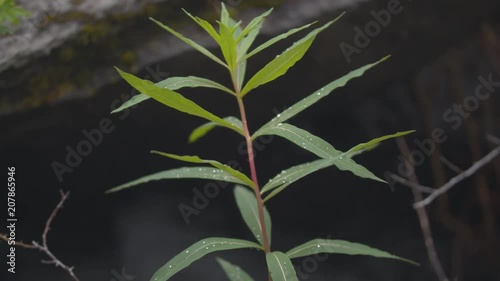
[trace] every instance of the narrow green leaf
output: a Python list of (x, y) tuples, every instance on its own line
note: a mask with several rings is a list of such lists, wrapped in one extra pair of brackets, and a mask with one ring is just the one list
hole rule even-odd
[(192, 40), (185, 37), (181, 34), (177, 32), (169, 27), (156, 20), (152, 18), (150, 18), (150, 19), (161, 27), (166, 30), (198, 51), (219, 64), (225, 67), (227, 67), (227, 66), (223, 61), (218, 58), (205, 48), (198, 44)]
[(410, 260), (398, 257), (387, 252), (383, 251), (361, 244), (341, 240), (319, 239), (315, 239), (289, 250), (286, 254), (290, 259), (308, 256), (320, 253), (340, 254), (355, 255), (365, 255), (374, 257), (395, 259), (418, 265), (418, 264)]
[[(233, 35), (234, 39), (236, 40), (241, 32), (241, 27), (242, 21), (235, 22), (235, 21), (231, 19), (230, 22), (230, 26), (231, 26), (230, 30)], [(235, 31), (239, 30), (238, 31), (238, 32)]]
[(175, 90), (188, 87), (191, 88), (195, 88), (199, 87), (210, 88), (218, 89), (222, 91), (230, 94), (235, 95), (234, 91), (233, 91), (226, 87), (212, 80), (200, 77), (194, 76), (188, 76), (186, 77), (174, 77), (168, 78), (158, 83), (157, 82), (157, 86), (163, 88), (167, 88), (171, 90)]
[(288, 257), (284, 253), (280, 252), (272, 252), (266, 254), (266, 259), (267, 265), (273, 281), (298, 281), (294, 267), (292, 263)]
[(241, 92), (241, 96), (245, 95), (250, 91), (279, 77), (285, 74), (295, 63), (301, 59), (312, 44), (317, 34), (335, 22), (331, 21), (323, 26), (312, 31), (302, 39), (295, 43), (289, 48), (270, 62), (260, 70), (250, 79)]
[(243, 40), (245, 36), (249, 35), (251, 32), (255, 32), (255, 34), (254, 38), (259, 33), (260, 29), (265, 17), (267, 17), (273, 10), (273, 8), (270, 9), (259, 16), (251, 20), (251, 21), (243, 30), (239, 36), (236, 41), (238, 43), (242, 40)]
[(307, 24), (303, 26), (296, 28), (290, 30), (277, 36), (272, 38), (260, 45), (244, 56), (244, 59), (248, 59), (254, 55), (260, 52), (278, 42), (296, 33), (309, 27), (315, 23), (317, 22), (312, 22), (314, 23)]
[[(194, 129), (190, 135), (188, 139), (188, 143), (192, 143), (204, 136), (216, 127), (220, 125), (214, 122), (208, 122)], [(236, 127), (241, 129), (243, 132), (243, 127), (242, 123), (238, 118), (229, 116), (231, 117), (226, 117), (222, 119), (230, 123)]]
[(198, 17), (193, 16), (188, 12), (184, 9), (182, 9), (186, 15), (187, 15), (195, 22), (199, 25), (218, 43), (220, 42), (220, 37), (219, 35), (212, 25), (208, 22)]
[(355, 161), (348, 157), (338, 156), (331, 158), (321, 159), (306, 163), (291, 167), (291, 168), (284, 170), (269, 181), (261, 190), (261, 194), (279, 188), (265, 198), (266, 202), (291, 184), (299, 180), (308, 175), (320, 170), (331, 166), (335, 166), (340, 170), (345, 171), (349, 171), (359, 177), (371, 179), (376, 181), (385, 182), (385, 181), (376, 176), (364, 167), (356, 163)]
[(231, 263), (219, 257), (215, 258), (224, 271), (226, 275), (230, 281), (254, 281), (245, 271), (238, 266)]
[(253, 43), (259, 33), (262, 26), (262, 22), (260, 22), (254, 29), (249, 32), (247, 36), (246, 36), (239, 41), (237, 41), (237, 43), (238, 63), (246, 61), (248, 59), (241, 59), (246, 56), (248, 50)]
[(247, 61), (245, 60), (246, 61), (239, 62), (237, 66), (236, 73), (236, 79), (238, 87), (238, 89), (241, 89), (244, 81), (246, 72)]
[(347, 154), (347, 153), (345, 154), (346, 156), (351, 158), (358, 155), (363, 153), (366, 152), (370, 151), (376, 148), (380, 145), (380, 143), (376, 143), (376, 144), (371, 145), (357, 151), (352, 153)]
[(232, 33), (228, 26), (224, 25), (223, 23), (219, 22), (220, 32), (220, 44), (221, 50), (228, 66), (230, 71), (232, 71), (235, 69), (236, 65), (237, 56), (236, 43)]
[(349, 171), (360, 177), (374, 180), (384, 182), (384, 181), (362, 166), (358, 164), (344, 153), (336, 149), (326, 141), (304, 130), (287, 123), (277, 123), (279, 124), (268, 126), (260, 131), (260, 135), (277, 135), (282, 137), (311, 152), (324, 159), (325, 161), (319, 160), (295, 166), (283, 171), (271, 180), (263, 187), (261, 193), (266, 192), (278, 187), (281, 187), (274, 191), (264, 199), (266, 201), (270, 199), (289, 185), (294, 182), (312, 173), (324, 168), (334, 165), (340, 170), (345, 171)]
[(270, 62), (255, 74), (247, 83), (241, 91), (241, 95), (244, 96), (249, 92), (254, 89), (269, 82), (274, 80), (279, 77), (285, 74), (296, 62), (300, 60), (312, 44), (314, 38), (308, 38), (310, 39), (289, 49), (278, 56)]
[(289, 184), (285, 184), (280, 186), (279, 187), (274, 189), (263, 199), (263, 203), (265, 203), (269, 200), (271, 199), (279, 193), (289, 186)]
[[(161, 88), (166, 88), (172, 90), (176, 90), (187, 87), (194, 88), (198, 87), (213, 88), (226, 92), (230, 94), (235, 95), (233, 91), (222, 85), (214, 81), (204, 78), (193, 76), (189, 76), (185, 77), (171, 77), (159, 82), (154, 84)], [(112, 111), (111, 113), (116, 113), (135, 105), (150, 98), (150, 96), (143, 94), (138, 94), (133, 97), (128, 101), (123, 104), (118, 108)]]
[(246, 248), (252, 248), (263, 249), (260, 245), (252, 242), (243, 240), (226, 238), (208, 238), (197, 242), (176, 256), (160, 268), (152, 277), (149, 281), (165, 281), (169, 279), (174, 275), (194, 262), (208, 254), (213, 252), (227, 250)]
[(320, 159), (314, 161), (294, 166), (283, 171), (270, 180), (267, 184), (263, 186), (261, 190), (261, 194), (272, 190), (280, 186), (285, 185), (289, 185), (312, 173), (324, 168), (334, 165), (331, 159)]
[[(339, 156), (343, 153), (335, 149), (334, 147), (324, 140), (302, 129), (286, 123), (277, 123), (267, 127), (260, 131), (260, 136), (265, 135), (275, 135), (280, 136), (290, 141), (306, 150), (311, 152), (322, 158), (331, 158)], [(255, 135), (251, 137), (255, 140)]]
[(168, 179), (183, 179), (187, 178), (204, 179), (214, 180), (219, 181), (223, 181), (240, 184), (246, 184), (226, 171), (220, 169), (216, 169), (208, 167), (181, 167), (183, 168), (178, 168), (159, 172), (149, 175), (140, 178), (118, 186), (113, 188), (106, 191), (106, 193), (110, 193), (118, 191), (135, 186), (141, 184), (153, 181)]
[(415, 132), (415, 130), (409, 130), (411, 131), (396, 132), (398, 133), (383, 136), (369, 141), (369, 142), (359, 144), (353, 147), (346, 152), (346, 156), (351, 157), (358, 154), (362, 151), (365, 150), (369, 150), (374, 146), (385, 140), (392, 138), (396, 138), (402, 136)]
[(384, 61), (390, 57), (388, 55), (382, 59), (374, 63), (366, 65), (353, 71), (342, 77), (326, 85), (317, 91), (300, 101), (290, 107), (272, 119), (268, 123), (261, 127), (258, 131), (254, 133), (254, 137), (261, 136), (261, 131), (271, 126), (275, 126), (280, 123), (282, 123), (309, 107), (328, 95), (334, 90), (341, 87), (345, 86), (348, 81), (352, 79), (360, 76), (364, 74), (367, 70)]
[[(186, 77), (173, 77), (169, 78), (155, 84), (159, 87), (166, 88), (171, 90), (175, 90), (187, 87), (195, 88), (198, 87), (213, 88), (221, 90), (230, 94), (235, 95), (233, 91), (222, 85), (214, 81), (204, 78), (193, 76)], [(121, 106), (117, 109), (111, 112), (116, 113), (121, 111), (127, 108), (135, 105), (152, 97), (144, 94), (140, 94), (135, 96)]]
[(221, 20), (220, 20), (222, 24), (228, 27), (230, 27), (230, 18), (229, 13), (224, 3), (222, 1), (221, 3)]
[(247, 64), (247, 60), (243, 58), (259, 33), (263, 22), (263, 18), (269, 14), (273, 10), (271, 9), (260, 16), (260, 21), (256, 18), (251, 21), (249, 25), (242, 31), (234, 35), (238, 36), (236, 40), (237, 48), (237, 56), (236, 79), (238, 87), (241, 91), (245, 78), (246, 68)]
[[(262, 228), (259, 217), (258, 206), (257, 200), (253, 192), (242, 186), (236, 185), (234, 192), (237, 205), (244, 220), (247, 225), (252, 232), (255, 237), (261, 245), (264, 245), (262, 234)], [(270, 214), (264, 206), (264, 216), (267, 236), (270, 244), (271, 242), (271, 228), (272, 224)]]
[(230, 26), (232, 26), (232, 28), (230, 29), (235, 39), (235, 40), (241, 35), (242, 31), (241, 27), (242, 21), (236, 22), (234, 19), (230, 18), (229, 17)]
[(229, 166), (214, 160), (206, 160), (202, 159), (197, 156), (183, 156), (156, 151), (151, 151), (151, 153), (158, 154), (167, 157), (178, 160), (192, 163), (205, 164), (209, 164), (228, 173), (242, 181), (246, 185), (255, 188), (254, 183), (244, 174), (234, 169)]
[(150, 96), (143, 94), (139, 94), (134, 96), (133, 97), (124, 103), (119, 107), (111, 112), (111, 114), (117, 113), (122, 111), (126, 109), (142, 102), (151, 98)]
[(340, 157), (332, 159), (334, 164), (339, 170), (352, 172), (355, 175), (362, 178), (365, 178), (385, 183), (387, 182), (380, 178), (375, 175), (370, 171), (363, 166), (358, 164), (352, 159), (350, 157), (340, 156)]
[(215, 122), (221, 126), (226, 127), (240, 134), (244, 135), (243, 131), (230, 123), (212, 114), (195, 103), (176, 92), (166, 88), (161, 88), (151, 82), (152, 81), (143, 80), (131, 74), (124, 72), (117, 68), (118, 71), (123, 78), (132, 86), (137, 89), (140, 93), (148, 95), (163, 104), (182, 112), (192, 115), (207, 119), (207, 120)]

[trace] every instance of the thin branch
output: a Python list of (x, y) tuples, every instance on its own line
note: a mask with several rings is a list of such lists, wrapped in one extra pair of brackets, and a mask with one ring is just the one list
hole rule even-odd
[[(19, 246), (23, 248), (30, 249), (36, 249), (34, 248), (36, 247), (31, 244), (27, 244), (21, 241), (14, 241), (15, 242), (14, 244), (15, 246)], [(2, 240), (8, 243), (9, 241), (13, 241), (12, 240), (9, 240), (8, 236), (5, 234), (1, 234), (0, 232), (0, 240)]]
[[(449, 281), (449, 280), (442, 266), (437, 253), (434, 242), (427, 212), (424, 206), (416, 209), (417, 214), (421, 228), (424, 238), (424, 242), (426, 247), (429, 260), (437, 276), (440, 281)], [(398, 138), (396, 140), (400, 151), (404, 158), (409, 159), (410, 151), (406, 142), (404, 138)], [(415, 188), (412, 188), (412, 193), (413, 193), (415, 202), (422, 200), (422, 192)], [(416, 173), (412, 173), (409, 177), (409, 182), (420, 187)]]
[[(42, 245), (35, 241), (32, 241), (32, 245), (26, 244), (22, 242), (15, 242), (15, 246), (20, 246), (24, 248), (31, 249), (36, 249), (46, 254), (50, 259), (48, 260), (42, 260), (41, 262), (45, 264), (52, 264), (56, 266), (56, 267), (60, 267), (68, 273), (75, 281), (79, 281), (79, 280), (73, 271), (73, 267), (68, 266), (59, 260), (49, 249), (47, 243), (47, 237), (52, 223), (58, 212), (63, 206), (64, 202), (66, 201), (69, 196), (69, 192), (65, 193), (62, 191), (60, 191), (61, 195), (61, 200), (52, 212), (46, 223), (42, 237)], [(3, 240), (8, 241), (8, 237), (4, 234), (0, 234), (0, 239)]]
[(474, 174), (478, 170), (498, 156), (500, 153), (500, 146), (493, 150), (484, 157), (475, 163), (468, 169), (456, 176), (451, 179), (445, 184), (436, 190), (425, 199), (421, 201), (414, 204), (414, 207), (417, 208), (425, 206), (429, 204), (439, 196), (444, 193), (445, 193), (450, 189), (460, 182)]
[(463, 172), (463, 170), (459, 168), (459, 167), (443, 156), (441, 154), (440, 159), (440, 160), (451, 170), (459, 174)]
[(430, 194), (434, 192), (436, 190), (430, 187), (424, 186), (408, 180), (395, 174), (391, 173), (389, 173), (391, 178), (396, 181), (402, 184), (418, 191), (421, 192)]
[(497, 145), (500, 145), (500, 139), (492, 135), (488, 134), (487, 137), (487, 139)]

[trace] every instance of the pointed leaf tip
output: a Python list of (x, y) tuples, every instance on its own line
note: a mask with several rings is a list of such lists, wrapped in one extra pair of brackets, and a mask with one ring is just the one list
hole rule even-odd
[(273, 281), (298, 281), (298, 279), (293, 265), (289, 258), (285, 254), (281, 252), (275, 251), (277, 252), (266, 253), (266, 260), (268, 267), (270, 273)]
[(187, 267), (194, 262), (200, 259), (206, 255), (213, 252), (227, 250), (247, 248), (263, 249), (260, 245), (249, 241), (237, 239), (213, 237), (201, 240), (189, 247), (173, 258), (159, 269), (157, 271), (149, 281), (166, 281), (183, 269)]
[(228, 173), (237, 178), (243, 182), (251, 188), (255, 188), (253, 181), (246, 176), (246, 175), (239, 171), (229, 166), (214, 160), (208, 160), (202, 159), (197, 156), (184, 155), (184, 156), (167, 153), (154, 150), (152, 150), (151, 153), (186, 162), (202, 164), (207, 164), (211, 165)]
[[(257, 240), (261, 245), (264, 245), (260, 220), (257, 200), (253, 192), (241, 186), (237, 185), (235, 186), (234, 193), (237, 205), (243, 218), (249, 229), (250, 229)], [(270, 215), (265, 206), (264, 209), (264, 216), (266, 228), (267, 238), (268, 236), (268, 242), (271, 243), (271, 228), (272, 224)]]
[(215, 258), (224, 271), (226, 275), (230, 281), (254, 281), (247, 272), (246, 272), (238, 266), (227, 261), (219, 257)]
[(395, 259), (417, 265), (417, 263), (407, 259), (399, 257), (384, 251), (362, 244), (342, 240), (320, 239), (315, 239), (296, 247), (285, 253), (290, 258), (298, 258), (323, 253), (335, 254), (358, 255), (365, 255), (380, 258), (386, 258)]

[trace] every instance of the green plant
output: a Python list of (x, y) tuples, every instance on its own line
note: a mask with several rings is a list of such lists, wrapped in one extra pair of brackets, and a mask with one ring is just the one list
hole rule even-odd
[(15, 0), (0, 0), (0, 34), (7, 34), (12, 33), (11, 25), (18, 25), (20, 22), (20, 18), (26, 16), (30, 14), (28, 11), (21, 7), (16, 5)]
[[(322, 139), (304, 130), (285, 122), (329, 94), (335, 89), (344, 86), (350, 79), (361, 76), (364, 72), (388, 58), (386, 57), (377, 62), (362, 67), (326, 85), (276, 116), (251, 135), (248, 127), (243, 98), (253, 90), (285, 74), (295, 63), (301, 59), (321, 31), (333, 24), (335, 20), (315, 29), (271, 61), (255, 74), (244, 84), (246, 65), (248, 59), (275, 43), (313, 25), (308, 24), (274, 37), (251, 51), (249, 49), (258, 34), (264, 20), (270, 13), (272, 9), (254, 19), (244, 28), (230, 17), (226, 8), (222, 6), (221, 18), (218, 22), (219, 32), (209, 23), (186, 12), (186, 14), (205, 30), (220, 46), (224, 60), (220, 59), (202, 46), (153, 19), (154, 22), (228, 70), (232, 81), (232, 90), (214, 81), (198, 77), (172, 77), (156, 84), (139, 78), (118, 69), (119, 73), (127, 82), (141, 93), (112, 112), (118, 112), (147, 99), (152, 98), (167, 106), (188, 114), (206, 119), (210, 122), (195, 129), (189, 137), (190, 142), (196, 141), (218, 125), (230, 129), (244, 137), (246, 142), (251, 176), (249, 177), (241, 172), (214, 160), (205, 160), (195, 156), (182, 156), (156, 151), (151, 152), (159, 155), (186, 162), (211, 165), (213, 169), (205, 166), (185, 167), (156, 173), (114, 188), (107, 192), (113, 192), (153, 180), (187, 178), (207, 179), (235, 183), (234, 195), (243, 219), (255, 237), (258, 243), (243, 240), (226, 238), (208, 238), (193, 244), (164, 265), (152, 276), (151, 281), (164, 281), (202, 257), (212, 252), (232, 249), (253, 248), (264, 251), (268, 267), (270, 281), (298, 280), (290, 259), (321, 253), (359, 255), (368, 255), (383, 258), (391, 258), (411, 262), (383, 251), (360, 244), (340, 240), (316, 239), (296, 247), (285, 253), (271, 250), (271, 218), (264, 203), (277, 195), (293, 183), (310, 174), (324, 168), (335, 166), (342, 171), (349, 171), (358, 176), (382, 182), (385, 182), (351, 158), (356, 155), (373, 148), (383, 140), (408, 134), (413, 131), (402, 132), (382, 137), (357, 145), (345, 152), (339, 151)], [(321, 159), (296, 166), (283, 171), (260, 188), (257, 177), (252, 144), (255, 139), (264, 135), (276, 135), (284, 138), (317, 155)], [(218, 89), (235, 97), (242, 119), (234, 117), (220, 118), (174, 91), (185, 87), (204, 87)], [(218, 261), (230, 280), (253, 280), (250, 276), (236, 266), (219, 258)]]

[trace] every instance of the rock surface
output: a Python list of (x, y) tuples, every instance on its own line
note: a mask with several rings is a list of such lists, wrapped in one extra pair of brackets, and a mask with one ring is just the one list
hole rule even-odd
[[(21, 0), (20, 4), (34, 13), (14, 35), (1, 38), (0, 79), (0, 116), (21, 112), (41, 106), (95, 95), (104, 86), (116, 81), (118, 77), (112, 66), (117, 66), (133, 72), (175, 57), (189, 50), (189, 46), (145, 20), (150, 15), (178, 29), (182, 33), (208, 47), (214, 47), (214, 42), (187, 19), (179, 9), (183, 6), (197, 15), (216, 19), (217, 12), (215, 0), (185, 4), (181, 1), (161, 1), (117, 0), (93, 1), (50, 0), (36, 1)], [(480, 6), (470, 3), (458, 3), (450, 0), (426, 1), (344, 0), (340, 1), (318, 0), (284, 0), (271, 3), (276, 8), (263, 27), (262, 34), (266, 37), (318, 19), (322, 22), (337, 17), (343, 10), (349, 13), (333, 27), (324, 31), (315, 53), (318, 62), (341, 62), (330, 76), (335, 77), (356, 67), (376, 60), (388, 54), (393, 54), (393, 59), (383, 66), (383, 70), (369, 75), (364, 82), (365, 87), (380, 85), (438, 55), (443, 49), (464, 39), (475, 31), (483, 19), (495, 14), (497, 8), (495, 0), (484, 0)], [(368, 37), (368, 46), (356, 47), (357, 29), (365, 31), (375, 19), (373, 14), (386, 11), (391, 2), (398, 2), (402, 12), (393, 15), (386, 26), (380, 26), (373, 37)], [(226, 1), (228, 6), (245, 22), (264, 11), (271, 4), (265, 1)], [(340, 44), (346, 44), (358, 50), (347, 57)]]

